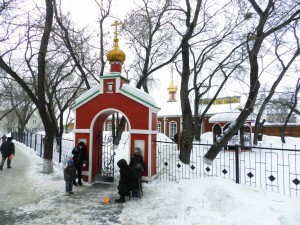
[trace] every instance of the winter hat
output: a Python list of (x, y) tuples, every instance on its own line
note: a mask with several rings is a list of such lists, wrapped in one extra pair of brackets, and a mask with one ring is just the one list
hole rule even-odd
[(85, 143), (81, 141), (81, 142), (78, 143), (78, 146), (85, 146)]
[(137, 146), (134, 150), (134, 154), (140, 154), (140, 148), (138, 147)]
[(117, 163), (118, 167), (120, 168), (124, 167), (128, 165), (126, 160), (124, 159), (120, 159)]
[(70, 164), (71, 162), (72, 166), (74, 162), (73, 161), (73, 160), (69, 159), (67, 163), (68, 164)]

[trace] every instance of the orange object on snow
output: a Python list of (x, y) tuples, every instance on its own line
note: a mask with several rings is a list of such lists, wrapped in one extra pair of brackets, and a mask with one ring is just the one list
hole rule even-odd
[(104, 197), (103, 199), (103, 203), (106, 204), (107, 204), (111, 201), (110, 200), (108, 197)]

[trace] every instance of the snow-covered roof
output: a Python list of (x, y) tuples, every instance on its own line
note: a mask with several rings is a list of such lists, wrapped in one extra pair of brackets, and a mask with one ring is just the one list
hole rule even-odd
[(99, 94), (100, 92), (100, 84), (99, 84), (95, 86), (85, 92), (78, 97), (75, 101), (72, 107), (73, 108), (74, 108), (84, 102)]
[(160, 109), (157, 105), (153, 97), (149, 94), (137, 88), (132, 86), (129, 84), (124, 83), (121, 87), (119, 92), (125, 95), (130, 98), (132, 98), (145, 105), (145, 104), (152, 107), (159, 109)]
[[(213, 115), (217, 113), (221, 113), (233, 110), (239, 109), (241, 106), (241, 104), (239, 103), (233, 103), (229, 104), (217, 104), (211, 105), (211, 106), (206, 114), (209, 115)], [(200, 113), (205, 110), (205, 109), (207, 105), (199, 105), (199, 111)]]
[[(125, 83), (119, 88), (119, 93), (126, 96), (127, 97), (132, 99), (137, 102), (150, 108), (155, 111), (159, 111), (160, 109), (157, 105), (153, 97), (147, 93), (135, 87)], [(100, 84), (98, 84), (85, 92), (76, 99), (75, 102), (72, 107), (73, 110), (84, 104), (92, 99), (98, 95), (101, 94), (101, 88)]]
[[(226, 112), (218, 113), (209, 118), (209, 123), (226, 122), (231, 122), (236, 121), (241, 112), (240, 110), (231, 110)], [(253, 121), (253, 117), (254, 116), (250, 115), (247, 120), (248, 121)]]
[[(182, 114), (180, 101), (175, 101), (177, 102), (168, 102), (164, 103), (161, 107), (161, 111), (158, 112), (158, 116), (181, 116)], [(206, 114), (209, 115), (213, 115), (219, 113), (227, 112), (230, 111), (235, 110), (241, 107), (239, 103), (234, 103), (230, 104), (226, 104), (212, 105)], [(200, 105), (199, 108), (199, 113), (200, 113), (205, 110), (206, 105)]]
[(181, 116), (182, 114), (181, 110), (181, 106), (180, 102), (167, 102), (163, 104), (160, 111), (158, 112), (158, 116)]

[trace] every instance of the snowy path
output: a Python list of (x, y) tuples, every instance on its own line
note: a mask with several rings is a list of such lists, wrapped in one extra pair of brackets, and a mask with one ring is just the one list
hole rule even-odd
[(37, 202), (41, 200), (42, 194), (37, 192), (34, 188), (34, 180), (27, 171), (32, 170), (29, 168), (33, 166), (30, 161), (30, 157), (27, 155), (16, 145), (15, 156), (11, 164), (12, 168), (7, 170), (7, 160), (5, 163), (1, 172), (0, 170), (0, 185), (1, 189), (0, 194), (0, 210), (7, 209), (20, 206), (25, 204)]
[(62, 169), (58, 167), (53, 167), (56, 171), (51, 175), (41, 174), (43, 160), (33, 152), (24, 151), (23, 146), (15, 142), (16, 150), (16, 155), (11, 164), (12, 168), (7, 170), (6, 163), (2, 171), (0, 171), (0, 224), (18, 225), (47, 224), (121, 224), (119, 217), (123, 210), (124, 204), (119, 205), (113, 204), (104, 205), (101, 200), (105, 197), (109, 197), (113, 201), (118, 197), (116, 185), (96, 185), (92, 186), (86, 183), (81, 187), (74, 187), (75, 194), (71, 197), (65, 196), (63, 174)]

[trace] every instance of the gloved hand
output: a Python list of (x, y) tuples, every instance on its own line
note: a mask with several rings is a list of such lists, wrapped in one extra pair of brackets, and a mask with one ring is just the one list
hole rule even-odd
[(84, 162), (83, 167), (86, 167), (86, 164)]

